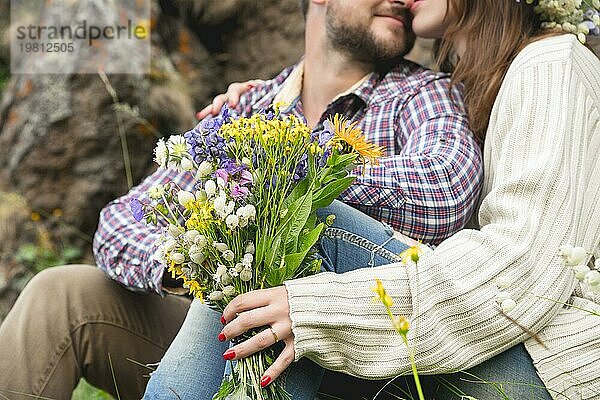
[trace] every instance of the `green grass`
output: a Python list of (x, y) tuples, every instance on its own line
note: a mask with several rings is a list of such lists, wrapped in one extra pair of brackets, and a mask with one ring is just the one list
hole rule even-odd
[(97, 389), (88, 383), (82, 378), (74, 391), (72, 395), (71, 400), (114, 400), (111, 395), (101, 390)]

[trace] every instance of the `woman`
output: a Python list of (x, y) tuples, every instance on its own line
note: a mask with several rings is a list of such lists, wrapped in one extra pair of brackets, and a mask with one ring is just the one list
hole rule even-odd
[[(577, 285), (572, 272), (562, 265), (557, 249), (568, 242), (596, 252), (600, 244), (600, 158), (600, 61), (572, 35), (549, 34), (541, 30), (533, 5), (512, 0), (417, 0), (412, 4), (413, 28), (419, 36), (441, 38), (440, 60), (445, 66), (458, 55), (453, 79), (463, 84), (471, 125), (481, 138), (486, 133), (484, 155), (486, 176), (479, 215), (480, 230), (462, 230), (422, 257), (417, 268), (396, 264), (338, 274), (328, 273), (286, 282), (285, 286), (251, 293), (229, 305), (222, 316), (226, 325), (219, 332), (229, 339), (254, 326), (276, 325), (278, 338), (287, 344), (281, 356), (262, 378), (266, 385), (278, 378), (294, 359), (301, 361), (291, 367), (286, 382), (293, 398), (311, 398), (320, 378), (315, 366), (299, 368), (309, 358), (325, 368), (369, 379), (384, 379), (410, 372), (408, 351), (394, 334), (384, 308), (371, 305), (373, 278), (380, 278), (395, 301), (394, 313), (407, 315), (412, 323), (408, 335), (420, 374), (434, 375), (469, 369), (467, 379), (501, 382), (508, 398), (598, 398), (600, 394), (600, 331), (597, 317), (581, 310), (599, 308), (587, 298), (586, 287)], [(497, 388), (489, 384), (463, 382), (457, 374), (441, 376), (441, 382), (450, 382), (467, 395), (488, 400), (499, 394)], [(260, 349), (252, 339), (234, 346), (230, 352), (236, 360)], [(424, 382), (427, 395), (437, 398), (454, 398), (440, 383)], [(502, 289), (517, 303), (515, 309), (502, 311), (495, 300)], [(242, 311), (254, 313), (255, 325), (242, 327), (235, 315)], [(497, 287), (500, 280), (511, 284), (505, 290)], [(573, 308), (563, 306), (567, 301)]]

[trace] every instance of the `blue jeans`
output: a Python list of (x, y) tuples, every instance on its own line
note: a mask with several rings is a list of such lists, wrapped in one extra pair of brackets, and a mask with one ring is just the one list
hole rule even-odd
[[(149, 400), (168, 399), (211, 399), (221, 383), (225, 369), (225, 362), (222, 356), (228, 345), (215, 339), (221, 330), (220, 315), (195, 299), (181, 329), (149, 381), (144, 398)], [(393, 237), (393, 231), (390, 227), (339, 201), (335, 201), (331, 206), (319, 211), (319, 217), (323, 219), (330, 214), (337, 215), (334, 223), (326, 232), (319, 245), (319, 252), (323, 259), (323, 270), (342, 273), (359, 268), (383, 265), (399, 261), (398, 254), (406, 249), (407, 245)], [(286, 389), (294, 400), (313, 400), (321, 384), (333, 395), (343, 398), (362, 398), (357, 391), (375, 385), (376, 389), (382, 387), (386, 382), (369, 382), (324, 369), (308, 359), (302, 359), (291, 365), (279, 379), (284, 380)], [(540, 386), (541, 382), (535, 373), (532, 362), (523, 346), (519, 345), (468, 372), (488, 381), (514, 382), (518, 380)], [(466, 383), (457, 373), (437, 378), (423, 377), (424, 388), (430, 393), (440, 393), (439, 388), (453, 385), (471, 396), (478, 397), (476, 392), (485, 394), (478, 398), (487, 399), (494, 398), (486, 391), (492, 386)], [(412, 380), (404, 377), (393, 383), (396, 389), (417, 393), (410, 387)], [(517, 385), (512, 395), (519, 399), (528, 397), (519, 397), (531, 386)], [(376, 390), (371, 394), (365, 393), (364, 397), (372, 398)], [(536, 393), (538, 399), (551, 399), (541, 395)], [(436, 399), (455, 398), (436, 395)], [(349, 388), (350, 392), (340, 393)], [(464, 379), (474, 380), (472, 376)], [(443, 378), (443, 384), (438, 383)]]

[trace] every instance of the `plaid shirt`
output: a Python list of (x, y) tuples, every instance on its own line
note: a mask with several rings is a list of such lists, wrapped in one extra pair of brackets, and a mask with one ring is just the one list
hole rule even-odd
[[(410, 62), (404, 62), (386, 73), (373, 72), (331, 102), (314, 130), (319, 130), (327, 117), (336, 113), (343, 114), (357, 123), (370, 141), (385, 148), (385, 155), (378, 166), (367, 165), (356, 170), (357, 177), (353, 185), (341, 195), (340, 199), (410, 237), (435, 245), (464, 227), (476, 206), (483, 175), (481, 152), (468, 125), (461, 94), (457, 89), (450, 89), (450, 80), (447, 74), (435, 73)], [(154, 243), (160, 234), (160, 228), (135, 222), (129, 208), (129, 200), (135, 197), (142, 198), (150, 187), (174, 180), (180, 187), (190, 190), (194, 181), (191, 173), (178, 173), (159, 169), (125, 195), (111, 202), (101, 211), (98, 229), (95, 235), (93, 248), (97, 263), (110, 277), (135, 290), (162, 292), (163, 266), (152, 259), (156, 247)], [(301, 62), (282, 71), (276, 78), (254, 88), (241, 97), (237, 112), (244, 116), (249, 116), (277, 101), (282, 101), (290, 105), (281, 112), (303, 117), (303, 107), (300, 100), (303, 66)]]

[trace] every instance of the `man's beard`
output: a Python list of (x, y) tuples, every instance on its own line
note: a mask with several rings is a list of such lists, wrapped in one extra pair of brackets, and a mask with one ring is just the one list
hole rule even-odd
[(329, 41), (334, 48), (347, 54), (354, 60), (371, 64), (375, 64), (375, 66), (390, 66), (395, 64), (401, 60), (413, 47), (415, 39), (413, 34), (409, 31), (405, 31), (401, 38), (393, 42), (385, 42), (379, 39), (369, 30), (367, 26), (356, 24), (350, 24), (349, 21), (344, 21), (344, 17), (334, 6), (327, 9), (327, 33)]

